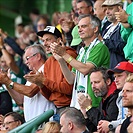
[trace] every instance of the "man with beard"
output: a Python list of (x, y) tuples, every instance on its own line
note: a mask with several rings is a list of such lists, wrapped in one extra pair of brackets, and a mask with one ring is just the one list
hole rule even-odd
[(110, 70), (108, 70), (108, 74), (111, 75), (115, 76), (114, 77), (114, 81), (118, 90), (120, 90), (119, 94), (118, 95), (118, 99), (117, 97), (116, 103), (118, 107), (119, 112), (118, 115), (117, 120), (110, 121), (104, 120), (99, 121), (98, 126), (100, 130), (105, 132), (105, 133), (110, 131), (114, 131), (117, 126), (117, 130), (118, 130), (118, 126), (122, 124), (124, 120), (125, 119), (126, 119), (128, 111), (128, 109), (124, 107), (123, 108), (122, 101), (122, 90), (125, 83), (125, 81), (128, 75), (133, 73), (133, 66), (130, 62), (126, 62), (124, 61), (119, 63), (115, 66), (116, 67)]
[(118, 22), (115, 16), (115, 12), (118, 12), (119, 11), (119, 7), (123, 8), (122, 7), (122, 5), (123, 5), (121, 0), (105, 0), (105, 1), (102, 5), (102, 7), (106, 9), (105, 13), (107, 18), (110, 23), (111, 21), (111, 24), (102, 32), (102, 36), (105, 44), (108, 48), (110, 53), (110, 67), (111, 69), (115, 67), (118, 63), (122, 61), (126, 61), (125, 57), (124, 56), (123, 48), (125, 47), (126, 43), (127, 42), (124, 42), (121, 36), (120, 32), (121, 26), (120, 27), (120, 22)]
[(92, 88), (93, 91), (96, 97), (102, 97), (102, 100), (98, 108), (92, 107), (92, 100), (89, 95), (85, 96), (84, 94), (80, 93), (78, 95), (78, 102), (80, 106), (80, 108), (82, 112), (87, 120), (88, 123), (87, 124), (88, 129), (93, 132), (97, 130), (97, 126), (99, 121), (104, 119), (105, 120), (111, 121), (112, 120), (116, 120), (117, 118), (118, 113), (118, 109), (116, 104), (116, 100), (118, 95), (118, 91), (120, 90), (116, 90), (116, 88), (114, 84), (114, 82), (112, 82), (111, 78), (107, 73), (107, 69), (101, 67), (99, 68), (95, 68), (91, 71), (90, 76), (90, 80)]

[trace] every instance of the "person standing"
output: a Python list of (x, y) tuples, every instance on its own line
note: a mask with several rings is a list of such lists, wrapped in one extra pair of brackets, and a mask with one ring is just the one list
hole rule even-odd
[[(51, 109), (55, 110), (55, 108), (54, 104), (45, 98), (40, 92), (40, 91), (39, 87), (35, 84), (33, 84), (27, 81), (25, 85), (19, 84), (15, 82), (11, 82), (13, 81), (7, 76), (7, 74), (2, 71), (0, 71), (0, 83), (5, 84), (8, 90), (8, 91), (12, 97), (16, 102), (19, 105), (24, 105), (24, 116), (26, 121), (30, 120), (35, 117), (41, 114), (49, 109)], [(43, 76), (44, 66), (44, 64), (46, 60), (47, 59), (46, 54), (42, 45), (36, 44), (34, 45), (32, 45), (26, 48), (25, 51), (24, 57), (26, 65), (28, 66), (30, 70), (36, 71), (42, 73)], [(47, 98), (49, 95), (49, 93), (47, 93)]]
[(115, 14), (117, 21), (121, 23), (121, 31), (120, 31), (122, 39), (127, 43), (123, 50), (124, 50), (125, 58), (131, 62), (133, 62), (132, 46), (133, 44), (132, 42), (133, 38), (133, 28), (132, 30), (133, 22), (133, 0), (126, 0), (130, 3), (129, 4), (125, 12), (125, 10), (124, 10), (120, 7), (119, 6), (119, 11), (115, 13)]
[[(78, 28), (80, 37), (83, 41), (85, 45), (85, 47), (82, 47), (79, 52), (77, 59), (75, 59), (70, 55), (67, 53), (63, 44), (62, 42), (62, 46), (55, 43), (53, 43), (51, 47), (54, 54), (55, 54), (61, 57), (57, 59), (60, 64), (61, 68), (66, 79), (69, 84), (74, 84), (72, 98), (70, 107), (75, 107), (79, 109), (79, 105), (77, 99), (77, 94), (80, 92), (84, 93), (82, 94), (86, 94), (88, 93), (92, 99), (92, 106), (95, 107), (99, 106), (99, 103), (101, 99), (96, 97), (95, 96), (92, 90), (90, 83), (90, 79), (89, 74), (92, 69), (96, 67), (105, 66), (103, 67), (108, 67), (109, 65), (110, 60), (109, 59), (110, 57), (108, 49), (103, 43), (98, 40), (98, 36), (100, 31), (100, 24), (101, 24), (100, 20), (96, 17), (92, 15), (83, 15), (79, 17), (79, 19)], [(69, 63), (73, 68), (71, 72), (68, 68), (67, 69), (66, 63)]]
[[(45, 97), (52, 102), (53, 102), (56, 108), (57, 112), (54, 116), (54, 120), (59, 122), (59, 116), (60, 112), (70, 105), (72, 94), (72, 92), (73, 84), (69, 84), (65, 78), (61, 70), (61, 68), (59, 62), (55, 59), (55, 55), (53, 53), (53, 56), (50, 56), (45, 63), (44, 74), (44, 75), (41, 73), (30, 73), (26, 75), (25, 76), (26, 79), (31, 82), (36, 84), (40, 87), (40, 91), (44, 96)], [(50, 47), (52, 43), (56, 43), (60, 45), (60, 42), (62, 42), (62, 37), (61, 33), (56, 27), (52, 26), (48, 26), (42, 31), (40, 31), (36, 34), (41, 37), (44, 44), (46, 50), (49, 51), (51, 50)], [(69, 47), (65, 47), (67, 52), (68, 53), (74, 58), (76, 58), (77, 55), (75, 50)], [(72, 67), (68, 64), (67, 64), (70, 71)], [(49, 98), (46, 92), (50, 93)]]
[(122, 7), (123, 4), (121, 0), (105, 0), (105, 1), (102, 5), (103, 8), (106, 8), (106, 16), (109, 22), (111, 22), (111, 24), (104, 30), (102, 34), (103, 40), (105, 44), (108, 48), (110, 53), (110, 68), (113, 69), (118, 63), (122, 61), (126, 61), (123, 50), (124, 46), (125, 48), (126, 43), (122, 38), (120, 32), (121, 27), (119, 22), (117, 20), (115, 16), (115, 12), (119, 11), (119, 7)]

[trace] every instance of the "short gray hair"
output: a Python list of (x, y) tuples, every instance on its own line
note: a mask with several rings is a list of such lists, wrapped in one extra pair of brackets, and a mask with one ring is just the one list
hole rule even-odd
[(80, 15), (78, 19), (79, 19), (79, 21), (84, 18), (89, 17), (90, 18), (90, 22), (92, 26), (92, 28), (98, 27), (97, 35), (98, 34), (100, 33), (101, 26), (101, 22), (99, 18), (93, 15), (87, 14), (85, 15)]
[(87, 126), (86, 125), (86, 121), (81, 111), (73, 107), (68, 107), (63, 111), (61, 112), (60, 116), (65, 115), (66, 120), (69, 120), (70, 119), (73, 123), (79, 127)]
[(40, 53), (40, 54), (44, 60), (45, 62), (47, 60), (47, 56), (43, 45), (41, 44), (33, 44), (35, 45), (31, 45), (25, 48), (25, 51), (30, 48), (32, 48), (34, 52), (39, 53)]

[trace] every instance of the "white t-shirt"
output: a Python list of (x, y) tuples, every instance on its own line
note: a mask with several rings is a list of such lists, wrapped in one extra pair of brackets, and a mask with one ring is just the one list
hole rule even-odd
[[(55, 105), (51, 102), (46, 99), (39, 91), (36, 95), (31, 98), (30, 98), (26, 96), (24, 96), (24, 116), (26, 121), (28, 121), (41, 114), (50, 109), (53, 109), (55, 112), (56, 108), (55, 110)], [(44, 65), (42, 65), (38, 71), (40, 72), (42, 71), (43, 73), (44, 69)], [(26, 84), (26, 86), (30, 86), (31, 84), (31, 83), (27, 81)]]

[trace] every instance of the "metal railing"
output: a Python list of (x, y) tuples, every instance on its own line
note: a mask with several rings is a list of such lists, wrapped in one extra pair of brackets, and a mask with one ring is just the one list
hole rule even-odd
[(25, 123), (10, 131), (7, 133), (35, 133), (35, 132), (39, 126), (40, 125), (44, 123), (44, 122), (48, 122), (50, 117), (54, 115), (54, 111), (53, 110), (49, 110), (40, 115)]

